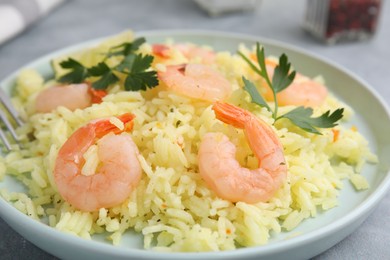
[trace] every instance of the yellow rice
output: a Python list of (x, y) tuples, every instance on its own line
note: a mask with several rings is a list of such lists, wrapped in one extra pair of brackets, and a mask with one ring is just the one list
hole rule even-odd
[[(59, 230), (87, 239), (93, 239), (94, 234), (103, 233), (115, 245), (121, 244), (122, 235), (132, 230), (142, 234), (145, 248), (168, 251), (218, 251), (266, 244), (272, 236), (278, 233), (292, 230), (307, 218), (314, 217), (320, 212), (338, 206), (338, 196), (345, 179), (349, 179), (357, 190), (369, 188), (368, 183), (359, 173), (366, 162), (376, 162), (376, 156), (370, 152), (367, 141), (356, 129), (337, 126), (341, 136), (334, 142), (331, 129), (321, 129), (322, 135), (315, 135), (303, 132), (286, 121), (278, 122), (273, 128), (284, 146), (289, 172), (286, 182), (269, 202), (252, 204), (242, 202), (234, 203), (218, 198), (199, 176), (197, 162), (198, 147), (203, 135), (211, 131), (219, 131), (229, 136), (238, 147), (237, 159), (245, 166), (255, 168), (258, 163), (250, 149), (241, 130), (225, 125), (216, 119), (210, 103), (189, 98), (158, 88), (148, 92), (123, 92), (120, 86), (113, 86), (103, 102), (84, 109), (72, 111), (61, 106), (51, 113), (41, 114), (31, 114), (37, 92), (56, 83), (51, 81), (46, 83), (36, 70), (28, 69), (20, 73), (16, 86), (16, 96), (12, 99), (22, 114), (28, 118), (28, 123), (17, 131), (24, 139), (25, 149), (8, 153), (0, 160), (0, 180), (7, 174), (17, 179), (26, 186), (26, 192), (14, 192), (3, 189), (0, 193), (3, 198), (13, 204), (18, 210)], [(139, 160), (143, 170), (143, 176), (137, 188), (125, 202), (118, 206), (89, 213), (76, 210), (61, 198), (57, 192), (53, 176), (54, 164), (59, 148), (76, 129), (93, 119), (118, 115), (128, 112), (136, 114), (134, 129), (131, 134), (140, 151)], [(223, 73), (236, 89), (228, 101), (250, 110), (268, 123), (274, 123), (269, 112), (250, 103), (249, 96), (242, 90), (241, 76), (254, 79), (255, 75), (239, 56), (227, 52), (219, 52), (214, 67)], [(111, 45), (115, 45), (115, 40), (110, 39), (96, 48), (77, 54), (84, 63), (89, 65), (98, 63), (100, 53)], [(83, 168), (83, 174), (91, 175), (98, 165), (97, 148), (93, 145), (85, 155), (87, 161)], [(316, 110), (316, 114), (342, 107), (346, 109), (346, 120), (352, 116), (352, 110), (330, 95), (323, 106)], [(180, 52), (173, 52), (172, 63), (188, 62)], [(153, 66), (157, 70), (165, 70), (165, 64), (156, 61)], [(36, 140), (27, 143), (27, 134), (33, 130)], [(151, 53), (151, 47), (145, 43), (140, 50), (145, 53)], [(280, 107), (281, 114), (293, 107)], [(240, 46), (241, 51), (248, 52), (245, 46)]]

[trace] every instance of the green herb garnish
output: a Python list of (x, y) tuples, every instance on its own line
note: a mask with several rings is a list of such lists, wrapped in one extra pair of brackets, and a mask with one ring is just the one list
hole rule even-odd
[(264, 48), (260, 48), (259, 43), (256, 43), (256, 55), (258, 63), (258, 66), (256, 65), (243, 54), (239, 51), (238, 53), (258, 75), (265, 79), (266, 82), (270, 87), (272, 91), (274, 99), (274, 109), (272, 109), (258, 91), (254, 83), (243, 77), (244, 88), (249, 94), (253, 103), (265, 108), (272, 113), (272, 117), (276, 121), (283, 118), (288, 119), (294, 124), (305, 131), (316, 134), (322, 134), (315, 128), (331, 128), (337, 125), (336, 122), (342, 118), (344, 109), (340, 108), (331, 113), (328, 111), (318, 117), (312, 117), (313, 112), (312, 108), (300, 106), (283, 115), (278, 116), (278, 109), (277, 94), (288, 87), (294, 80), (296, 73), (295, 71), (291, 71), (291, 65), (288, 60), (288, 57), (283, 53), (279, 58), (279, 63), (275, 68), (272, 80), (269, 77), (266, 69), (265, 60)]
[(60, 78), (59, 82), (74, 83), (79, 83), (83, 82), (84, 79), (88, 77), (89, 73), (87, 68), (77, 61), (71, 58), (69, 58), (69, 59), (60, 63), (60, 66), (65, 69), (70, 69), (71, 71)]
[[(92, 83), (92, 87), (96, 89), (101, 90), (105, 89), (110, 85), (116, 83), (120, 79), (114, 74), (114, 70), (108, 66), (105, 62), (101, 62), (96, 65), (88, 69), (88, 72), (87, 77), (91, 76), (98, 77), (100, 78), (96, 81)], [(61, 77), (60, 80), (62, 79)]]
[(300, 106), (277, 118), (277, 119), (284, 118), (288, 119), (296, 125), (302, 129), (308, 132), (318, 134), (322, 134), (314, 127), (321, 128), (331, 128), (337, 125), (336, 122), (342, 118), (344, 109), (342, 108), (336, 110), (330, 114), (330, 111), (325, 112), (325, 113), (318, 117), (312, 117), (313, 110), (310, 108)]
[(138, 49), (142, 44), (146, 42), (145, 38), (141, 37), (136, 39), (132, 42), (126, 42), (116, 46), (112, 47), (107, 55), (108, 58), (114, 56), (126, 56), (138, 50)]
[[(59, 78), (59, 82), (68, 83), (83, 83), (87, 78), (94, 77), (98, 78), (91, 84), (94, 89), (102, 90), (106, 89), (111, 85), (119, 81), (118, 74), (124, 74), (125, 76), (124, 86), (125, 90), (132, 91), (145, 90), (148, 88), (152, 88), (158, 85), (157, 72), (149, 69), (153, 61), (153, 56), (138, 54), (136, 52), (145, 41), (145, 38), (138, 38), (131, 42), (126, 42), (111, 48), (100, 63), (91, 67), (86, 67), (79, 62), (71, 58), (60, 63), (61, 68), (70, 70), (68, 73)], [(117, 65), (112, 67), (108, 66), (106, 60), (114, 56), (123, 56), (122, 60)]]

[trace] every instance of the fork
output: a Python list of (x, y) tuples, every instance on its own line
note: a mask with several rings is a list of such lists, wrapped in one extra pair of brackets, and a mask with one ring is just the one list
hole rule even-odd
[(11, 142), (13, 142), (8, 139), (9, 138), (6, 133), (7, 130), (10, 133), (13, 140), (14, 141), (20, 146), (19, 142), (19, 138), (15, 130), (13, 125), (10, 121), (8, 115), (10, 115), (15, 122), (17, 126), (22, 126), (24, 123), (15, 109), (11, 103), (10, 99), (8, 96), (0, 86), (0, 102), (6, 110), (0, 109), (0, 120), (4, 125), (4, 130), (2, 126), (1, 128), (0, 126), (0, 137), (7, 150), (10, 151), (12, 150)]

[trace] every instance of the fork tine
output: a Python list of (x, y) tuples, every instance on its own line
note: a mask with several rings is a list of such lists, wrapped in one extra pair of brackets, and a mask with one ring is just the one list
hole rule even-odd
[(8, 151), (11, 151), (11, 145), (5, 135), (4, 131), (0, 128), (0, 138)]
[[(19, 116), (18, 112), (14, 109), (13, 105), (10, 103), (10, 99), (1, 87), (0, 88), (0, 100), (1, 102), (8, 111), (12, 117), (16, 122), (18, 126), (22, 126), (23, 125), (23, 121), (22, 120)], [(12, 127), (8, 129), (13, 129)]]
[[(22, 126), (23, 122), (19, 116), (17, 111), (16, 111), (11, 103), (9, 98), (0, 86), (0, 100), (3, 105), (7, 111), (8, 113), (2, 109), (0, 109), (0, 118), (1, 122), (3, 122), (7, 131), (11, 134), (12, 138), (16, 141), (17, 144), (19, 144), (19, 138), (13, 126), (9, 120), (7, 114), (9, 113), (11, 116), (15, 121), (18, 126)], [(0, 138), (8, 151), (12, 150), (10, 142), (7, 138), (6, 134), (0, 126)]]
[(5, 111), (0, 110), (0, 118), (1, 120), (5, 125), (7, 129), (11, 134), (15, 141), (19, 141), (19, 138), (14, 129), (14, 128), (8, 119), (5, 113), (3, 112)]

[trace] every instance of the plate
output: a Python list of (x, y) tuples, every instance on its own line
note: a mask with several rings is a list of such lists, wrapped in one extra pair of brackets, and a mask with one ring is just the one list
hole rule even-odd
[[(155, 31), (137, 32), (136, 36), (144, 36), (149, 43), (164, 42), (168, 37), (178, 42), (191, 42), (211, 46), (217, 50), (224, 50), (235, 52), (240, 42), (252, 47), (258, 40), (265, 48), (267, 55), (279, 55), (285, 52), (296, 69), (304, 74), (314, 77), (320, 74), (324, 77), (331, 92), (354, 109), (355, 113), (350, 124), (357, 126), (362, 133), (370, 143), (370, 147), (379, 157), (379, 164), (365, 166), (362, 173), (367, 179), (370, 185), (370, 189), (357, 193), (349, 183), (345, 183), (345, 188), (340, 192), (339, 206), (328, 211), (320, 214), (315, 218), (306, 220), (291, 232), (283, 232), (274, 236), (267, 245), (221, 252), (189, 253), (165, 253), (146, 250), (142, 248), (142, 237), (135, 233), (131, 233), (124, 237), (126, 246), (113, 246), (103, 239), (90, 241), (60, 232), (28, 217), (0, 198), (0, 215), (9, 225), (27, 239), (44, 250), (62, 259), (141, 259), (269, 259), (304, 259), (312, 257), (331, 247), (351, 233), (366, 219), (385, 194), (390, 186), (389, 166), (387, 160), (390, 156), (390, 136), (387, 131), (390, 127), (390, 118), (389, 111), (384, 102), (367, 83), (354, 74), (327, 60), (295, 47), (290, 46), (274, 41), (246, 35), (233, 34), (211, 31)], [(34, 68), (48, 78), (54, 75), (50, 65), (50, 60), (57, 56), (94, 45), (103, 39), (98, 39), (60, 50), (45, 56), (25, 66)], [(6, 187), (10, 190), (19, 190), (21, 185), (7, 176), (0, 184), (0, 189)], [(14, 84), (17, 71), (0, 83), (9, 94)]]

